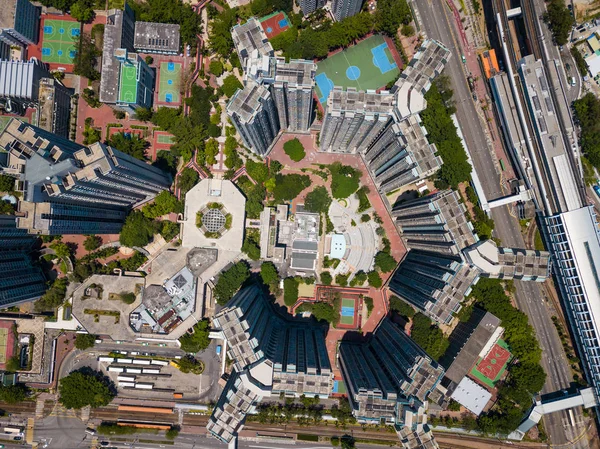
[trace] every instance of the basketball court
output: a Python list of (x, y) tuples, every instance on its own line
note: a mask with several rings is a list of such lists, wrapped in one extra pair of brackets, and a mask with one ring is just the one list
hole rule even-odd
[(119, 102), (131, 104), (136, 102), (137, 92), (137, 66), (128, 64), (121, 64), (120, 80), (119, 89)]
[(317, 94), (321, 103), (325, 104), (330, 93), (334, 86), (346, 87), (354, 87), (359, 90), (378, 89), (384, 87), (398, 76), (400, 72), (391, 52), (391, 50), (383, 36), (377, 35), (370, 37), (354, 46), (350, 47), (319, 62), (316, 76)]
[(499, 340), (484, 358), (479, 360), (475, 367), (471, 371), (471, 375), (488, 387), (493, 388), (498, 381), (502, 378), (508, 364), (512, 358), (512, 355), (509, 350), (507, 345), (503, 340)]
[(49, 63), (71, 65), (76, 54), (76, 49), (75, 45), (80, 34), (80, 26), (79, 22), (62, 20), (45, 19), (43, 24), (41, 56), (43, 62)]
[(353, 325), (355, 320), (355, 300), (350, 298), (343, 298), (341, 304), (340, 319), (340, 323), (346, 325)]
[(279, 11), (271, 14), (260, 19), (261, 25), (266, 34), (268, 39), (270, 39), (289, 29), (290, 25), (289, 19), (285, 13)]
[(181, 78), (182, 64), (173, 62), (160, 62), (159, 77), (158, 100), (159, 103), (171, 104), (174, 106), (178, 106), (181, 102), (180, 88)]

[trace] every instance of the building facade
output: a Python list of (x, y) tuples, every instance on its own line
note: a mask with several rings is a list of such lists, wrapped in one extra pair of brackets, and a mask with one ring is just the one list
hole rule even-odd
[(46, 280), (40, 268), (33, 264), (29, 252), (36, 240), (25, 231), (16, 227), (16, 220), (14, 216), (0, 215), (0, 271), (2, 275), (0, 279), (0, 307), (7, 307), (24, 302), (37, 299), (46, 292)]
[(378, 92), (370, 90), (366, 92), (358, 91), (354, 88), (345, 89), (338, 87), (334, 87), (329, 96), (320, 137), (320, 150), (330, 152), (342, 152), (353, 153), (367, 149), (370, 144), (384, 129), (391, 119), (395, 104), (395, 96), (386, 91)]
[(250, 148), (259, 155), (263, 156), (267, 154), (271, 145), (278, 134), (280, 130), (279, 118), (276, 106), (270, 91), (264, 86), (251, 81), (242, 89), (237, 91), (227, 105), (227, 112), (246, 146)]
[(51, 78), (51, 75), (42, 62), (35, 60), (21, 61), (0, 60), (0, 104), (5, 111), (20, 114), (24, 113), (28, 107), (36, 107), (38, 103), (40, 84), (40, 80), (44, 78)]
[(306, 16), (310, 14), (316, 10), (324, 7), (326, 3), (326, 0), (301, 0), (299, 4), (300, 7), (304, 16)]
[(72, 89), (67, 88), (52, 77), (53, 78), (41, 78), (39, 85), (37, 124), (40, 128), (64, 138), (68, 138), (70, 131), (71, 107), (71, 98), (74, 93)]
[(278, 112), (280, 127), (291, 132), (306, 132), (310, 128), (313, 109), (313, 91), (317, 66), (313, 61), (303, 60), (291, 60), (287, 63), (284, 58), (276, 58), (275, 78), (271, 88), (275, 104)]
[(313, 322), (287, 320), (275, 312), (259, 287), (255, 285), (242, 289), (213, 319), (213, 327), (228, 343), (228, 356), (233, 362), (233, 371), (227, 386), (214, 410), (207, 427), (211, 435), (224, 442), (231, 441), (243, 424), (246, 414), (264, 397), (277, 397), (281, 394), (287, 397), (314, 396), (325, 398), (329, 396), (332, 386), (332, 372), (326, 348), (324, 330)]
[(378, 424), (383, 423), (394, 426), (405, 447), (423, 447), (408, 445), (416, 432), (416, 439), (432, 441), (431, 434), (426, 424), (427, 398), (443, 377), (444, 369), (435, 362), (406, 334), (388, 318), (384, 318), (367, 343), (354, 343), (342, 341), (339, 350), (340, 367), (348, 390), (348, 394), (353, 413), (359, 422)]
[(39, 26), (41, 9), (33, 4), (28, 0), (6, 0), (2, 5), (0, 12), (0, 40), (9, 46), (16, 45), (23, 47), (33, 44), (37, 44), (39, 36)]
[(362, 4), (362, 0), (332, 0), (332, 12), (334, 17), (336, 21), (340, 21), (346, 18), (357, 14), (361, 10)]

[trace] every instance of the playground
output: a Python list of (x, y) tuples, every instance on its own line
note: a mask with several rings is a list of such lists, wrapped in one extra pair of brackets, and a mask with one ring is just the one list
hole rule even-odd
[(340, 319), (340, 324), (348, 326), (354, 326), (355, 322), (355, 318), (356, 312), (355, 314), (356, 303), (355, 299), (351, 298), (342, 298), (341, 304)]
[(75, 21), (45, 19), (43, 25), (41, 56), (43, 62), (57, 64), (72, 65), (76, 52), (75, 46), (76, 40), (80, 34), (80, 24)]
[(181, 99), (180, 88), (181, 80), (182, 64), (173, 62), (160, 62), (159, 71), (158, 102), (163, 104), (177, 106), (181, 103)]
[(119, 94), (119, 102), (131, 104), (136, 102), (137, 92), (137, 66), (134, 65), (122, 64), (120, 73)]
[(359, 90), (380, 89), (396, 78), (400, 72), (391, 50), (383, 36), (377, 35), (370, 37), (354, 46), (350, 47), (319, 62), (316, 76), (317, 94), (321, 103), (325, 104), (330, 93), (334, 86), (346, 87), (353, 87)]
[(472, 376), (484, 385), (490, 388), (494, 388), (496, 383), (501, 379), (505, 372), (507, 366), (512, 359), (512, 355), (509, 350), (508, 345), (502, 340), (498, 340), (498, 341), (484, 358), (479, 360), (475, 366), (471, 371)]
[(271, 14), (260, 19), (260, 23), (266, 34), (268, 39), (272, 38), (287, 30), (290, 25), (289, 19), (285, 13), (279, 11)]

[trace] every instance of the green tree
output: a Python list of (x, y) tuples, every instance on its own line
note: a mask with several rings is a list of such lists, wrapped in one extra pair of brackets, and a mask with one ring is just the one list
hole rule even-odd
[(284, 280), (284, 303), (289, 307), (293, 306), (297, 301), (299, 297), (299, 284), (297, 280), (293, 277), (289, 277)]
[(332, 180), (331, 187), (333, 198), (340, 199), (347, 198), (358, 190), (361, 173), (360, 171), (350, 166), (345, 166), (338, 162), (336, 162), (328, 167), (332, 175)]
[(256, 232), (252, 232), (253, 230), (248, 229), (246, 231), (242, 247), (242, 252), (248, 255), (251, 260), (260, 260), (260, 235)]
[(224, 78), (223, 83), (222, 89), (224, 94), (229, 98), (233, 96), (238, 89), (244, 89), (242, 84), (235, 75), (231, 74)]
[(216, 157), (219, 152), (219, 144), (217, 140), (213, 138), (214, 139), (209, 139), (206, 143), (205, 152), (206, 164), (213, 165), (217, 162)]
[(149, 55), (145, 57), (145, 63), (148, 65), (152, 65), (154, 61), (153, 57)]
[(17, 403), (22, 402), (26, 399), (28, 393), (28, 389), (22, 384), (15, 384), (17, 385), (5, 386), (0, 386), (0, 400), (9, 404), (13, 404)]
[(421, 313), (418, 313), (413, 316), (411, 331), (411, 338), (429, 354), (434, 360), (438, 360), (445, 352), (449, 345), (448, 341), (443, 334), (439, 327), (435, 326), (428, 317)]
[(151, 120), (153, 114), (151, 109), (144, 107), (137, 107), (135, 111), (135, 115), (138, 120), (146, 122)]
[(370, 286), (374, 287), (375, 288), (381, 288), (383, 284), (383, 282), (378, 272), (376, 271), (371, 271), (367, 273), (367, 278)]
[(92, 334), (77, 334), (76, 338), (75, 339), (75, 346), (77, 349), (84, 350), (93, 347), (95, 343), (96, 336)]
[(588, 93), (573, 103), (576, 119), (581, 129), (580, 144), (583, 152), (586, 158), (595, 168), (600, 169), (600, 122), (597, 117), (600, 117), (600, 101), (593, 93)]
[(302, 160), (306, 156), (305, 150), (302, 144), (297, 137), (293, 139), (288, 141), (284, 143), (284, 151), (293, 161), (298, 162)]
[(5, 175), (0, 175), (0, 192), (11, 192), (13, 191), (15, 182), (15, 178)]
[(320, 278), (321, 284), (326, 285), (331, 285), (331, 284), (333, 280), (332, 276), (329, 271), (325, 271), (320, 274)]
[(258, 183), (263, 184), (269, 177), (269, 167), (264, 163), (256, 162), (248, 158), (245, 165), (248, 175)]
[(193, 326), (193, 332), (187, 332), (179, 338), (179, 342), (183, 351), (190, 353), (196, 353), (205, 349), (209, 346), (210, 342), (209, 336), (210, 330), (210, 324), (208, 319), (202, 319)]
[(314, 189), (306, 195), (305, 201), (304, 205), (306, 210), (317, 213), (327, 213), (332, 200), (326, 188), (321, 186)]
[(151, 240), (156, 230), (156, 228), (153, 221), (148, 218), (139, 210), (134, 210), (127, 217), (120, 234), (120, 243), (127, 247), (142, 247), (148, 244)]
[(109, 404), (116, 395), (116, 389), (111, 380), (100, 372), (87, 368), (82, 369), (72, 372), (64, 378), (60, 379), (59, 384), (60, 403), (67, 409), (80, 409), (88, 405), (94, 408), (105, 406)]
[(564, 45), (568, 42), (571, 29), (575, 21), (570, 12), (565, 5), (564, 0), (550, 0), (547, 4), (547, 11), (544, 15), (544, 20), (548, 22), (549, 26), (552, 31), (554, 40), (557, 45)]
[(198, 173), (192, 168), (186, 167), (182, 171), (178, 178), (177, 185), (181, 193), (182, 198), (189, 190), (195, 186), (199, 179)]
[(231, 9), (227, 8), (219, 14), (217, 16), (210, 25), (209, 30), (209, 49), (224, 58), (229, 58), (233, 51), (233, 41), (231, 35), (231, 29), (237, 22), (237, 8)]
[(84, 241), (84, 248), (89, 252), (93, 251), (97, 249), (101, 246), (102, 242), (102, 238), (100, 236), (94, 235), (88, 235)]
[(165, 189), (155, 197), (153, 203), (145, 205), (142, 210), (143, 214), (147, 217), (153, 219), (171, 213), (182, 213), (184, 209), (183, 202), (179, 201), (175, 196)]
[(171, 428), (165, 432), (165, 437), (169, 440), (174, 440), (179, 434), (180, 430), (176, 427), (173, 427)]
[(34, 307), (37, 312), (53, 310), (63, 304), (65, 299), (68, 282), (66, 278), (59, 278), (54, 281), (52, 285), (40, 299), (36, 301)]
[(146, 160), (145, 151), (149, 144), (146, 140), (142, 139), (136, 134), (126, 134), (122, 132), (113, 134), (106, 143), (110, 146), (139, 160)]
[(415, 315), (415, 311), (412, 307), (402, 300), (396, 296), (392, 295), (389, 300), (390, 309), (407, 320), (411, 318)]
[(100, 80), (100, 72), (96, 69), (97, 65), (97, 58), (100, 54), (91, 38), (90, 34), (82, 32), (79, 37), (78, 42), (75, 42), (75, 56), (73, 59), (74, 68), (73, 69), (73, 73), (87, 78), (91, 81)]
[(20, 360), (18, 356), (11, 356), (7, 361), (5, 366), (5, 370), (8, 372), (16, 372), (20, 370), (21, 368), (20, 364)]
[(398, 263), (388, 252), (380, 251), (376, 254), (374, 261), (375, 266), (385, 273), (390, 272), (395, 269)]
[(244, 261), (240, 261), (233, 265), (226, 271), (220, 274), (214, 289), (214, 293), (217, 303), (224, 306), (233, 296), (250, 276), (250, 272), (248, 264)]
[(218, 60), (214, 60), (210, 62), (209, 68), (210, 72), (216, 76), (216, 77), (220, 77), (223, 73), (224, 70), (222, 62)]
[(401, 24), (408, 25), (412, 20), (412, 15), (409, 6), (405, 0), (378, 0), (377, 5), (377, 9), (375, 13), (375, 28), (391, 37), (395, 37), (398, 30)]
[(290, 201), (297, 197), (300, 193), (303, 190), (310, 185), (310, 177), (306, 175), (292, 174), (283, 175), (278, 173), (275, 177), (276, 185), (272, 193), (275, 203), (280, 204), (286, 201)]
[(341, 274), (341, 273), (336, 275), (335, 280), (336, 284), (337, 284), (341, 286), (347, 286), (348, 284), (348, 282), (349, 274)]
[(165, 241), (169, 242), (175, 238), (179, 234), (180, 230), (180, 224), (166, 220), (162, 222), (160, 232), (161, 236), (163, 237)]
[(70, 15), (74, 18), (80, 22), (87, 23), (91, 22), (94, 17), (94, 13), (93, 6), (90, 1), (84, 0), (78, 0), (71, 6), (70, 11)]
[(269, 286), (278, 284), (279, 279), (279, 274), (277, 269), (275, 265), (271, 262), (267, 261), (262, 263), (260, 272), (261, 278), (265, 284)]
[(50, 245), (50, 248), (54, 250), (56, 256), (62, 259), (70, 259), (72, 253), (71, 249), (67, 244), (60, 241), (56, 241)]

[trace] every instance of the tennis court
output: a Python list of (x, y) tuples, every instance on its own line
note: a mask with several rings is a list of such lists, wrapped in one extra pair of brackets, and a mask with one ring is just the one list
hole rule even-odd
[(131, 104), (136, 102), (137, 92), (137, 66), (128, 64), (121, 64), (120, 80), (119, 89), (119, 101), (123, 103), (127, 103)]
[(162, 103), (170, 103), (179, 104), (181, 100), (180, 97), (180, 88), (182, 64), (173, 62), (161, 62), (159, 70), (159, 78), (158, 101)]
[(350, 298), (343, 298), (342, 300), (340, 318), (340, 323), (347, 325), (353, 325), (355, 321), (355, 300)]
[(509, 350), (507, 345), (503, 340), (499, 340), (484, 358), (479, 360), (475, 367), (472, 369), (471, 373), (475, 378), (491, 388), (500, 380), (505, 371), (508, 364), (512, 358), (512, 355)]
[(42, 61), (48, 63), (64, 64), (71, 65), (76, 53), (75, 43), (80, 34), (80, 26), (79, 22), (61, 20), (45, 19), (43, 27), (41, 55), (42, 53)]
[(345, 384), (343, 380), (334, 380), (333, 384), (333, 388), (332, 392), (338, 394), (346, 394), (347, 390)]
[(395, 79), (400, 72), (395, 62), (390, 49), (383, 36), (375, 35), (354, 46), (348, 48), (319, 62), (316, 77), (317, 93), (321, 103), (325, 104), (330, 93), (334, 86), (347, 87), (354, 87), (359, 90), (376, 89), (382, 88), (389, 82)]
[(265, 32), (268, 39), (270, 39), (285, 31), (289, 28), (290, 24), (289, 20), (287, 16), (284, 12), (279, 11), (271, 14), (260, 19), (261, 26)]
[(161, 134), (157, 136), (157, 141), (158, 143), (167, 144), (174, 144), (175, 142), (174, 136), (166, 134)]

